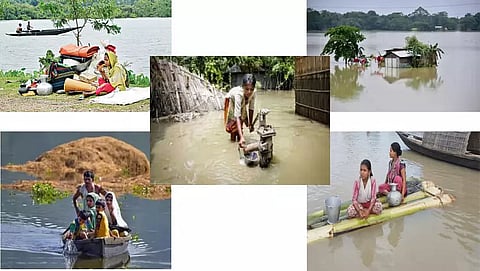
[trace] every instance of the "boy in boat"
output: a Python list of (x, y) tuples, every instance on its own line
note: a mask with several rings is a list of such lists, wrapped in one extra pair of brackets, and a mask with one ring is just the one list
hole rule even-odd
[(360, 178), (354, 182), (354, 186), (352, 199), (352, 203), (347, 209), (347, 214), (349, 218), (353, 218), (357, 217), (366, 219), (371, 213), (376, 214), (380, 214), (382, 211), (382, 205), (376, 198), (376, 181), (373, 177), (373, 174), (371, 168), (371, 164), (369, 160), (366, 159), (361, 162), (360, 167)]
[(27, 31), (29, 31), (33, 30), (33, 28), (30, 23), (30, 21), (28, 21), (27, 26)]
[(83, 239), (87, 239), (93, 232), (93, 227), (90, 221), (90, 213), (87, 211), (83, 210), (78, 213), (78, 217), (71, 223), (69, 227), (69, 231), (67, 233), (65, 238), (68, 239), (78, 240)]
[(95, 234), (95, 238), (99, 238), (110, 237), (110, 233), (108, 219), (105, 213), (105, 208), (106, 204), (105, 200), (101, 199), (98, 199), (96, 203), (96, 209), (97, 213), (96, 220)]
[[(231, 89), (225, 98), (224, 115), (224, 119), (226, 130), (226, 132), (230, 133), (230, 137), (231, 141), (239, 140), (240, 147), (244, 147), (245, 140), (243, 134), (243, 124), (244, 122), (251, 132), (254, 130), (253, 125), (253, 118), (255, 102), (255, 86), (256, 80), (253, 74), (244, 74), (242, 81), (242, 87), (238, 86)], [(247, 104), (248, 106), (248, 117), (247, 114)]]
[(16, 33), (21, 33), (22, 31), (22, 25), (20, 22), (19, 25), (16, 29)]

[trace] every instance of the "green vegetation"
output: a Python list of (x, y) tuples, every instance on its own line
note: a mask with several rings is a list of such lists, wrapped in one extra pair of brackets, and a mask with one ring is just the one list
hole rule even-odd
[(142, 197), (146, 197), (150, 196), (151, 193), (154, 188), (154, 185), (150, 184), (151, 185), (141, 185), (135, 184), (133, 187), (132, 191), (134, 195), (140, 196)]
[[(405, 31), (409, 31), (413, 29), (421, 31), (448, 30), (473, 31), (480, 31), (480, 12), (474, 15), (467, 13), (464, 17), (460, 18), (448, 17), (448, 13), (444, 11), (432, 14), (420, 7), (408, 15), (399, 12), (386, 15), (378, 15), (375, 11), (371, 10), (366, 13), (362, 12), (348, 12), (344, 14), (326, 11), (326, 10), (319, 11), (312, 9), (307, 9), (307, 31), (324, 31), (330, 28), (342, 25), (348, 25), (357, 27), (362, 30), (382, 30)], [(436, 29), (437, 26), (441, 29)]]
[(444, 51), (438, 47), (438, 42), (434, 45), (429, 44), (429, 45), (425, 44), (421, 42), (414, 36), (410, 37), (406, 37), (406, 49), (411, 53), (416, 56), (421, 56), (413, 58), (412, 66), (414, 67), (437, 66), (437, 60), (441, 58), (441, 54), (444, 54)]
[(265, 72), (265, 75), (276, 82), (276, 86), (269, 87), (273, 89), (291, 89), (293, 80), (295, 67), (294, 57), (243, 56), (231, 57), (215, 57), (206, 56), (202, 57), (165, 57), (168, 59), (186, 68), (193, 73), (199, 74), (211, 83), (222, 89), (227, 89), (231, 87), (230, 83), (229, 72), (230, 68), (239, 70), (243, 73), (248, 73)]
[(57, 200), (62, 199), (69, 196), (68, 192), (63, 192), (56, 189), (50, 184), (48, 183), (37, 183), (32, 186), (32, 198), (35, 204), (49, 204), (53, 203)]
[(76, 27), (82, 27), (74, 31), (77, 42), (77, 45), (81, 45), (80, 36), (84, 26), (88, 24), (92, 25), (95, 31), (106, 30), (108, 34), (116, 34), (120, 33), (121, 28), (113, 23), (113, 19), (118, 14), (119, 10), (116, 4), (113, 0), (99, 0), (95, 1), (89, 0), (61, 0), (57, 1), (41, 2), (40, 7), (48, 19), (52, 20), (56, 28), (66, 27), (70, 20), (74, 22)]
[[(84, 2), (86, 6), (93, 5), (97, 6), (99, 2), (104, 3), (109, 2), (115, 5), (116, 10), (114, 18), (125, 18), (148, 17), (171, 17), (171, 0), (139, 0), (95, 1), (73, 1), (74, 3)], [(53, 3), (55, 5), (58, 1), (40, 0), (0, 0), (0, 20), (24, 20), (24, 21), (32, 19), (50, 19), (50, 18), (45, 11), (39, 8), (43, 4), (49, 5)], [(95, 17), (94, 12), (90, 17)], [(68, 2), (67, 1), (61, 1), (59, 2)], [(68, 4), (73, 2), (69, 1)]]
[(133, 70), (128, 70), (128, 78), (130, 85), (131, 86), (142, 87), (146, 87), (150, 86), (150, 78), (147, 76), (143, 74), (134, 74)]
[(344, 60), (346, 65), (349, 60), (350, 60), (363, 54), (363, 48), (358, 45), (361, 41), (365, 40), (365, 36), (361, 33), (359, 28), (345, 25), (331, 28), (325, 33), (325, 36), (329, 36), (329, 40), (325, 46), (321, 54), (330, 54), (335, 53), (334, 58), (337, 62), (341, 56)]

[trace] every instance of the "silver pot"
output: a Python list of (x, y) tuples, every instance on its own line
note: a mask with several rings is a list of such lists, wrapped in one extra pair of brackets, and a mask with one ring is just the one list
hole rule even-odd
[(401, 204), (402, 196), (400, 192), (396, 190), (397, 184), (395, 183), (389, 183), (390, 187), (390, 191), (387, 195), (387, 202), (391, 208), (399, 205)]
[(325, 207), (324, 211), (327, 216), (327, 222), (330, 224), (334, 224), (338, 222), (339, 221), (341, 204), (341, 200), (339, 196), (331, 196), (325, 200)]
[(53, 88), (51, 84), (46, 82), (48, 76), (46, 75), (41, 75), (40, 78), (41, 83), (37, 85), (37, 94), (40, 95), (48, 95), (52, 94), (53, 90)]

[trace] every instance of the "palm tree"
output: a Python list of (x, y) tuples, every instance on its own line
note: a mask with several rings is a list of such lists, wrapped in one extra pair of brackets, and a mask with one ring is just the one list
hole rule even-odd
[(438, 47), (438, 43), (434, 44), (436, 45), (432, 45), (430, 44), (427, 52), (427, 56), (429, 64), (432, 65), (437, 66), (437, 60), (440, 59), (441, 59), (441, 55), (445, 53), (444, 52), (441, 48)]

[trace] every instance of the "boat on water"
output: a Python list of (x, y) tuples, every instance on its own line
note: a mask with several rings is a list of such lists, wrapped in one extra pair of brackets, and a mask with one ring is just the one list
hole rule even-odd
[[(480, 133), (472, 132), (425, 132), (423, 137), (403, 132), (397, 132), (402, 141), (412, 150), (429, 157), (472, 169), (480, 170), (480, 153), (477, 149), (480, 141)], [(452, 141), (456, 139), (456, 143)]]
[(23, 31), (19, 33), (15, 32), (11, 32), (5, 33), (6, 35), (13, 36), (36, 36), (53, 35), (57, 35), (65, 33), (81, 28), (82, 27), (71, 27), (67, 28), (51, 29), (35, 30)]
[[(381, 223), (397, 217), (409, 215), (428, 208), (439, 207), (452, 203), (455, 200), (453, 196), (444, 192), (442, 188), (429, 181), (422, 181), (420, 190), (406, 196), (403, 203), (396, 207), (389, 208), (388, 204), (384, 203), (382, 213), (378, 215), (372, 214), (366, 219), (356, 218), (347, 218), (345, 214), (348, 207), (349, 203), (342, 204), (340, 214), (341, 216), (338, 222), (334, 224), (329, 224), (324, 209), (308, 215), (307, 220), (308, 229), (307, 234), (307, 242), (310, 243), (320, 240), (337, 236), (338, 234)], [(385, 197), (381, 197), (380, 201), (385, 202)]]
[[(131, 235), (124, 237), (113, 237), (99, 238), (95, 238), (80, 240), (74, 240), (73, 243), (76, 249), (80, 254), (81, 256), (97, 258), (105, 258), (112, 257), (128, 253), (128, 245), (131, 239)], [(68, 245), (66, 239), (63, 239), (64, 246)]]
[(126, 267), (130, 261), (130, 256), (128, 252), (126, 253), (110, 257), (105, 258), (91, 257), (83, 257), (75, 255), (66, 255), (67, 270), (68, 269), (72, 268), (77, 269), (120, 269)]

